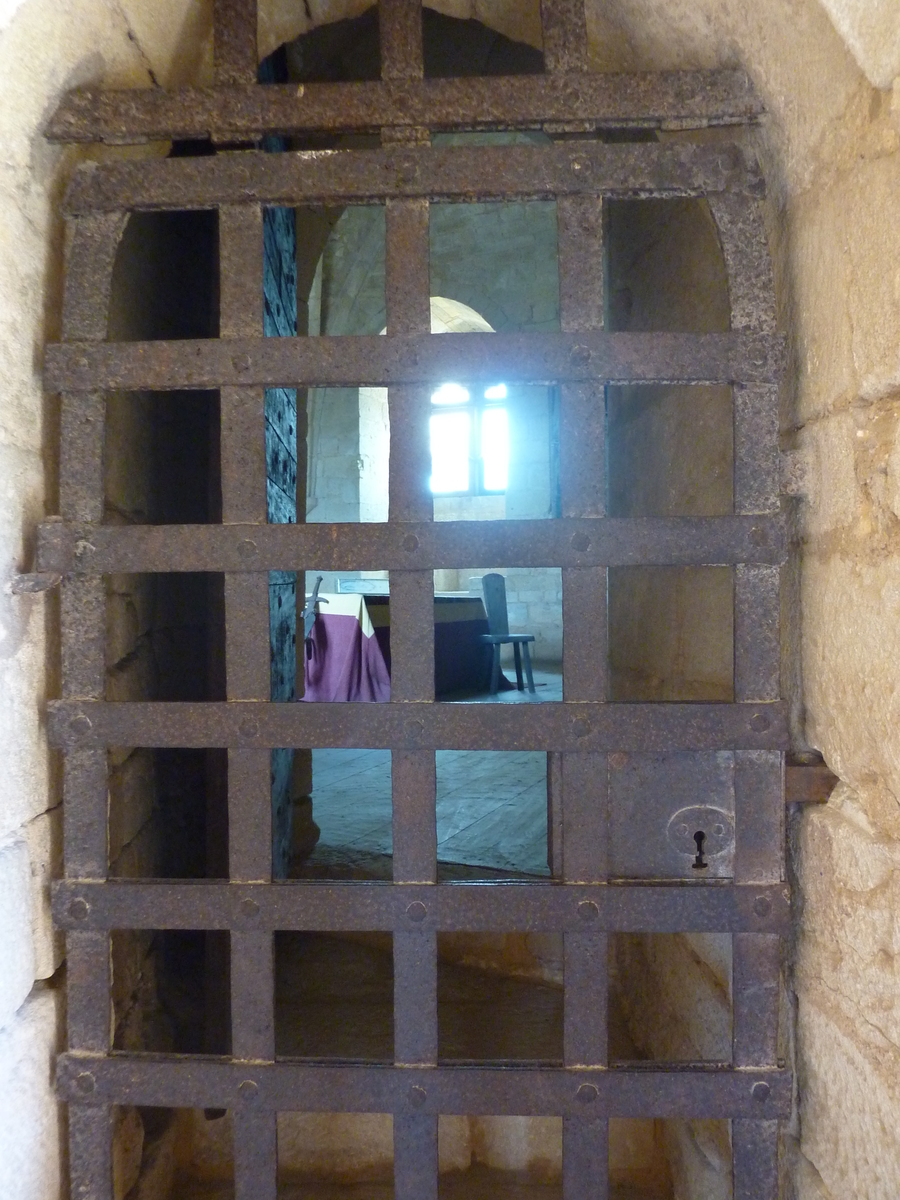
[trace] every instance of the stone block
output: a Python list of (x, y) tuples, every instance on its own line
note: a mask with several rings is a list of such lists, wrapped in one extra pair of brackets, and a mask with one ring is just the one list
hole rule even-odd
[(878, 88), (888, 88), (900, 73), (900, 8), (890, 3), (873, 3), (869, 0), (820, 0), (839, 33), (871, 83)]
[(63, 819), (62, 806), (58, 805), (22, 827), (22, 835), (27, 842), (30, 867), (32, 899), (32, 932), (34, 951), (34, 974), (36, 979), (46, 979), (53, 975), (64, 959), (65, 953), (64, 935), (53, 927), (50, 886), (52, 881), (61, 877), (63, 869)]
[(3, 948), (3, 968), (0, 972), (0, 1029), (4, 1029), (14, 1021), (16, 1013), (30, 992), (33, 984), (35, 959), (32, 935), (32, 883), (27, 842), (20, 838), (9, 837), (0, 844), (0, 944)]
[(873, 553), (856, 560), (836, 552), (825, 558), (808, 555), (802, 563), (801, 592), (803, 619), (801, 652), (807, 717), (807, 734), (812, 744), (820, 748), (838, 776), (863, 789), (861, 800), (869, 819), (891, 836), (900, 834), (900, 746), (895, 735), (900, 711), (900, 697), (896, 685), (896, 665), (900, 658), (900, 560), (895, 553)]
[(62, 992), (39, 985), (18, 1011), (12, 1023), (0, 1033), (0, 1194), (7, 1200), (57, 1200), (61, 1186), (61, 1134), (60, 1107), (54, 1091), (54, 1058), (59, 1044), (62, 1013)]

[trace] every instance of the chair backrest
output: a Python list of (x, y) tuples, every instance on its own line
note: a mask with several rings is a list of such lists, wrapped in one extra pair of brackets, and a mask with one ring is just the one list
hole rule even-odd
[(508, 616), (505, 583), (504, 577), (498, 573), (490, 573), (482, 577), (483, 596), (490, 634), (497, 636), (507, 636), (509, 632)]

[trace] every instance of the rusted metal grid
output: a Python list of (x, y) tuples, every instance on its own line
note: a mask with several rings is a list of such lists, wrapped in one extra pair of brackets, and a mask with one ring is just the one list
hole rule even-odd
[[(582, 5), (575, 0), (543, 0), (547, 76), (500, 81), (423, 81), (417, 3), (381, 0), (382, 83), (257, 88), (254, 4), (216, 0), (216, 87), (200, 91), (72, 94), (49, 125), (58, 140), (109, 140), (382, 127), (382, 151), (263, 156), (250, 149), (207, 158), (107, 165), (77, 174), (66, 203), (71, 226), (62, 344), (48, 348), (47, 387), (62, 394), (61, 518), (41, 527), (38, 569), (62, 574), (63, 697), (50, 706), (51, 739), (64, 751), (65, 871), (53, 904), (68, 940), (69, 1048), (59, 1061), (59, 1091), (69, 1103), (72, 1195), (111, 1200), (111, 1115), (115, 1104), (231, 1108), (235, 1119), (236, 1200), (275, 1200), (278, 1110), (389, 1112), (394, 1116), (395, 1194), (401, 1200), (436, 1198), (438, 1113), (562, 1115), (565, 1200), (606, 1197), (609, 1117), (730, 1117), (736, 1198), (770, 1200), (777, 1195), (777, 1120), (789, 1113), (791, 1076), (775, 1062), (780, 945), (789, 919), (782, 858), (784, 707), (779, 698), (779, 573), (787, 542), (778, 500), (776, 389), (781, 365), (756, 166), (736, 147), (583, 144), (432, 151), (428, 127), (697, 125), (755, 120), (760, 106), (742, 76), (725, 73), (614, 78), (587, 75)], [(434, 526), (427, 491), (429, 385), (451, 375), (560, 382), (562, 520)], [(432, 569), (476, 560), (563, 567), (564, 702), (550, 706), (443, 706), (434, 704)], [(436, 197), (558, 197), (562, 333), (540, 337), (429, 337), (428, 202)], [(606, 581), (611, 564), (735, 564), (735, 703), (624, 705), (607, 703)], [(735, 395), (735, 516), (703, 519), (612, 520), (605, 517), (603, 389), (608, 382), (729, 382)], [(390, 385), (390, 523), (380, 526), (265, 526), (264, 386), (338, 383)], [(565, 950), (564, 1066), (468, 1067), (437, 1065), (436, 936), (439, 930), (562, 931)], [(262, 339), (262, 204), (379, 199), (387, 203), (387, 338)], [(609, 1067), (607, 1051), (607, 937), (612, 931), (724, 931), (734, 934), (733, 1063), (699, 1067)], [(721, 235), (731, 288), (732, 332), (715, 336), (602, 333), (602, 196), (707, 195)], [(390, 568), (393, 642), (392, 699), (389, 705), (277, 705), (269, 702), (267, 572), (312, 564), (331, 569)], [(307, 746), (391, 747), (394, 821), (394, 884), (271, 883), (269, 748)], [(108, 882), (106, 748), (111, 745), (227, 747), (229, 759), (230, 882)], [(436, 885), (435, 748), (547, 749), (560, 790), (560, 878), (551, 884)], [(221, 527), (103, 528), (101, 458), (106, 390), (221, 387), (223, 522)], [(733, 754), (735, 819), (733, 880), (705, 884), (609, 882), (609, 756), (674, 750)], [(104, 572), (223, 571), (226, 580), (228, 701), (193, 705), (104, 702)], [(274, 1061), (273, 930), (391, 930), (395, 957), (395, 1064), (380, 1066)], [(111, 929), (222, 929), (231, 932), (233, 1053), (230, 1060), (110, 1054), (110, 933)], [(199, 343), (106, 344), (112, 262), (130, 208), (218, 207), (222, 261), (220, 339)]]

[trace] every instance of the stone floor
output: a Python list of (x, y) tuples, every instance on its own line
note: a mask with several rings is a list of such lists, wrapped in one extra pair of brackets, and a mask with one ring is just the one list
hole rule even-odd
[[(546, 753), (441, 750), (436, 753), (437, 791), (437, 829), (439, 874), (442, 879), (460, 878), (459, 868), (478, 868), (490, 873), (548, 876), (546, 833)], [(313, 750), (313, 818), (322, 832), (313, 854), (293, 874), (307, 878), (338, 877), (390, 878), (392, 837), (390, 752), (386, 750), (327, 750)], [(514, 690), (491, 696), (461, 697), (453, 703), (537, 703), (562, 700), (562, 683), (559, 671), (535, 670), (536, 695)]]

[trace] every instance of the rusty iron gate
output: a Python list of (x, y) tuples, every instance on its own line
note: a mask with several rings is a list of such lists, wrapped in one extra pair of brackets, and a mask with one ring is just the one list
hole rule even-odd
[[(275, 1200), (278, 1111), (367, 1111), (393, 1114), (397, 1200), (436, 1198), (438, 1114), (553, 1115), (562, 1116), (565, 1200), (606, 1197), (610, 1117), (730, 1118), (735, 1198), (771, 1200), (777, 1195), (778, 1121), (790, 1112), (791, 1074), (775, 1059), (781, 948), (790, 910), (783, 869), (783, 764), (788, 722), (779, 689), (779, 580), (787, 538), (778, 492), (777, 391), (783, 358), (760, 202), (764, 183), (754, 157), (738, 143), (603, 139), (603, 130), (752, 124), (761, 109), (746, 78), (734, 72), (597, 75), (588, 72), (581, 0), (543, 0), (545, 75), (495, 79), (424, 79), (417, 0), (380, 0), (382, 80), (364, 83), (258, 86), (254, 0), (215, 0), (215, 86), (177, 91), (80, 91), (67, 96), (48, 127), (56, 141), (121, 143), (163, 138), (213, 138), (215, 156), (115, 162), (77, 169), (64, 202), (70, 232), (62, 342), (47, 347), (46, 388), (61, 395), (60, 515), (40, 527), (38, 570), (61, 574), (62, 699), (50, 703), (50, 739), (64, 754), (65, 879), (55, 887), (54, 916), (68, 936), (68, 1049), (58, 1060), (58, 1088), (69, 1107), (71, 1194), (79, 1200), (111, 1200), (113, 1106), (220, 1107), (234, 1112), (236, 1200)], [(560, 388), (561, 518), (538, 521), (432, 523), (427, 432), (430, 387), (448, 378), (556, 382)], [(479, 561), (562, 568), (565, 639), (561, 704), (449, 706), (433, 702), (433, 569)], [(561, 333), (430, 336), (428, 218), (431, 199), (557, 199)], [(607, 569), (620, 565), (734, 566), (734, 703), (607, 703)], [(264, 387), (389, 385), (390, 521), (372, 525), (268, 525), (262, 433)], [(604, 385), (643, 382), (731, 384), (734, 398), (734, 514), (707, 518), (606, 518)], [(564, 1063), (446, 1066), (437, 1060), (437, 931), (552, 931), (564, 934)], [(607, 1051), (607, 940), (615, 931), (717, 931), (733, 934), (733, 1061), (724, 1065), (609, 1065)], [(328, 570), (390, 569), (393, 695), (388, 705), (270, 703), (267, 572), (312, 566)], [(272, 882), (269, 755), (279, 746), (380, 747), (392, 749), (393, 883)], [(385, 202), (387, 337), (262, 338), (263, 206)], [(441, 748), (552, 751), (561, 795), (561, 875), (548, 882), (436, 883), (435, 750)], [(730, 282), (731, 331), (717, 334), (603, 332), (603, 198), (707, 197), (718, 228)], [(227, 747), (230, 879), (218, 882), (108, 880), (107, 747)], [(116, 527), (102, 523), (102, 452), (107, 391), (220, 388), (223, 523), (208, 526)], [(105, 573), (212, 571), (225, 574), (227, 702), (114, 704), (104, 700)], [(393, 933), (395, 1062), (380, 1066), (275, 1059), (273, 931), (383, 930)], [(702, 804), (701, 755), (714, 750), (733, 756), (734, 868), (728, 879), (618, 880), (609, 877), (609, 755), (695, 752)], [(231, 935), (231, 1057), (126, 1055), (110, 1050), (111, 930), (226, 930)], [(112, 264), (131, 210), (218, 209), (221, 265), (220, 337), (201, 341), (113, 343), (106, 340)], [(381, 149), (265, 154), (253, 146), (264, 133), (380, 131)], [(431, 129), (542, 128), (556, 139), (547, 145), (431, 147)]]

